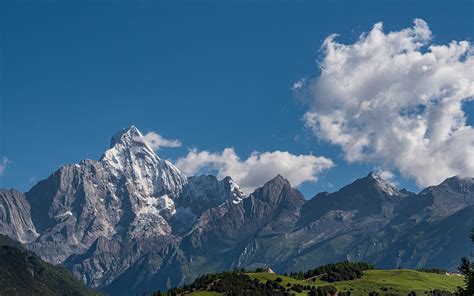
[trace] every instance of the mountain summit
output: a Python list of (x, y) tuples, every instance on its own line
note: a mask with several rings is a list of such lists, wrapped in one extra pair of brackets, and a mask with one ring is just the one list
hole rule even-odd
[(131, 146), (135, 143), (144, 143), (143, 140), (143, 135), (133, 124), (131, 127), (125, 128), (122, 129), (113, 136), (111, 140), (110, 148), (113, 148), (115, 145), (120, 144), (126, 146)]
[(184, 184), (186, 183), (186, 177), (172, 164), (168, 161), (160, 159), (144, 140), (142, 133), (134, 126), (122, 130), (112, 137), (110, 149), (105, 152), (100, 161), (111, 172), (117, 177), (125, 177), (134, 183), (138, 191), (145, 195), (163, 195), (167, 194), (176, 198), (180, 193)]
[(278, 272), (299, 271), (330, 262), (346, 260), (367, 261), (387, 268), (402, 267), (412, 268), (431, 267), (455, 269), (461, 253), (469, 253), (469, 245), (465, 237), (474, 223), (474, 183), (472, 178), (453, 177), (436, 186), (429, 187), (417, 194), (396, 187), (371, 173), (332, 193), (323, 192), (308, 200), (282, 176), (278, 175), (250, 194), (245, 194), (229, 176), (221, 180), (213, 176), (185, 176), (170, 162), (159, 158), (136, 127), (132, 126), (118, 132), (112, 137), (111, 144), (99, 160), (87, 160), (63, 166), (24, 194), (13, 190), (0, 190), (0, 232), (24, 243), (26, 247), (51, 263), (64, 265), (88, 286), (101, 288), (113, 295), (127, 295), (160, 289), (166, 289), (189, 282), (204, 271), (214, 272), (236, 268), (250, 268), (270, 266)]
[(122, 238), (131, 237), (156, 237), (169, 235), (172, 231), (168, 221), (176, 211), (175, 201), (187, 183), (187, 179), (176, 167), (166, 160), (161, 160), (143, 140), (142, 133), (133, 126), (117, 133), (111, 140), (111, 148), (106, 151), (99, 161), (86, 160), (76, 164), (65, 165), (46, 179), (33, 187), (26, 195), (32, 206), (32, 219), (42, 233), (39, 239), (32, 244), (32, 248), (46, 259), (54, 263), (60, 263), (72, 254), (85, 252), (98, 237), (110, 238), (118, 236)]

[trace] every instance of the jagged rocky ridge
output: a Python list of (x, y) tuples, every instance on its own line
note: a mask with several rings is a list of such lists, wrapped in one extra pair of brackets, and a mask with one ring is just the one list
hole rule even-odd
[(0, 232), (24, 243), (30, 249), (49, 262), (64, 265), (89, 286), (103, 289), (114, 295), (127, 295), (139, 292), (169, 288), (192, 280), (196, 275), (239, 267), (270, 266), (279, 272), (301, 270), (340, 260), (365, 260), (376, 264), (380, 267), (433, 267), (454, 269), (460, 257), (469, 252), (468, 230), (474, 225), (474, 182), (472, 178), (452, 177), (439, 185), (428, 188), (417, 194), (396, 188), (372, 174), (360, 179), (333, 193), (324, 192), (307, 201), (283, 176), (277, 176), (249, 195), (244, 194), (230, 177), (219, 180), (213, 176), (186, 177), (168, 161), (160, 159), (142, 139), (142, 135), (134, 126), (121, 131), (112, 138), (110, 147), (99, 160), (85, 160), (77, 164), (65, 165), (24, 194), (11, 190), (0, 190)]

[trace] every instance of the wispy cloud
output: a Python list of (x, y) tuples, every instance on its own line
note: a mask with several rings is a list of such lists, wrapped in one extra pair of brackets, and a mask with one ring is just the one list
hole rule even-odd
[(9, 163), (11, 163), (11, 162), (7, 157), (3, 157), (1, 161), (0, 162), (0, 176), (4, 175), (4, 174)]

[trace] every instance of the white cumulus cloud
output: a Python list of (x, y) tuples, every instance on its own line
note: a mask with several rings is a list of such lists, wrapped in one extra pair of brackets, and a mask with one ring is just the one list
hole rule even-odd
[(264, 153), (254, 152), (245, 160), (240, 159), (233, 148), (227, 148), (220, 152), (214, 153), (207, 151), (197, 151), (196, 149), (189, 151), (187, 156), (177, 160), (176, 165), (183, 173), (189, 176), (203, 173), (207, 170), (211, 170), (217, 172), (217, 178), (223, 178), (230, 175), (246, 193), (250, 193), (256, 188), (260, 186), (278, 174), (280, 174), (289, 180), (293, 186), (297, 186), (307, 181), (316, 181), (318, 176), (321, 172), (334, 166), (333, 162), (328, 158), (309, 155), (295, 155), (285, 151), (263, 152)]
[(8, 165), (11, 161), (8, 161), (10, 160), (6, 157), (3, 157), (0, 162), (0, 176), (4, 175), (6, 169)]
[(362, 34), (353, 44), (341, 44), (336, 41), (336, 34), (327, 37), (322, 46), (322, 56), (320, 61), (321, 73), (319, 77), (305, 81), (305, 85), (296, 90), (304, 96), (310, 107), (304, 118), (306, 124), (319, 138), (341, 147), (348, 162), (369, 162), (387, 171), (396, 169), (404, 176), (414, 178), (418, 185), (425, 186), (440, 183), (444, 178), (454, 175), (465, 175), (474, 176), (474, 128), (466, 123), (466, 116), (462, 109), (463, 105), (474, 97), (474, 64), (473, 49), (468, 41), (452, 41), (448, 44), (433, 44), (431, 31), (427, 23), (420, 19), (415, 19), (412, 27), (397, 31), (384, 33), (382, 23), (375, 24), (370, 32)]
[(167, 139), (163, 137), (159, 134), (155, 132), (152, 131), (147, 133), (139, 140), (141, 140), (148, 144), (152, 149), (156, 151), (163, 147), (172, 148), (180, 147), (182, 145), (180, 141), (176, 139)]

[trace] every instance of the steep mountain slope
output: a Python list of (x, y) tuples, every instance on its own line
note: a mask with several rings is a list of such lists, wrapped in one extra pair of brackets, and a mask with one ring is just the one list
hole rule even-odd
[(386, 268), (402, 267), (407, 268), (438, 267), (455, 270), (461, 256), (470, 252), (469, 241), (466, 235), (474, 225), (473, 190), (474, 178), (451, 178), (441, 184), (422, 191), (419, 195), (403, 190), (399, 190), (370, 173), (367, 177), (358, 180), (334, 193), (321, 193), (305, 203), (301, 210), (301, 217), (293, 230), (280, 235), (266, 236), (257, 236), (248, 243), (239, 261), (241, 267), (270, 264), (274, 270), (281, 272), (294, 271), (332, 262), (346, 260), (365, 260)]
[(348, 212), (354, 211), (355, 218), (373, 215), (381, 215), (387, 217), (394, 215), (394, 207), (401, 201), (409, 196), (413, 196), (415, 194), (404, 190), (400, 190), (371, 173), (367, 177), (359, 179), (344, 187), (340, 190), (331, 194), (327, 193), (323, 193), (319, 194), (309, 201), (302, 210), (302, 218), (299, 224), (307, 224), (316, 221), (329, 211), (336, 210)]
[[(157, 285), (163, 288), (170, 288), (185, 282), (189, 282), (199, 275), (204, 273), (225, 270), (238, 264), (239, 257), (244, 250), (246, 242), (250, 240), (259, 232), (268, 234), (273, 232), (282, 233), (297, 220), (299, 210), (304, 201), (303, 196), (296, 190), (290, 187), (289, 181), (278, 175), (248, 197), (242, 195), (235, 197), (242, 191), (238, 190), (226, 195), (223, 203), (202, 213), (190, 231), (184, 233), (178, 241), (179, 245), (150, 249), (146, 255), (120, 277), (107, 286), (106, 290), (114, 295), (129, 294), (135, 291), (150, 291), (156, 289)], [(139, 283), (129, 284), (138, 278), (142, 279)], [(228, 183), (228, 179), (224, 179), (220, 182)]]
[(334, 193), (322, 193), (317, 195), (302, 206), (300, 218), (296, 221), (293, 231), (271, 236), (260, 235), (248, 244), (246, 251), (241, 260), (243, 266), (259, 263), (263, 265), (270, 263), (275, 270), (282, 272), (306, 269), (315, 266), (336, 261), (349, 260), (361, 260), (383, 249), (383, 245), (377, 245), (373, 236), (389, 224), (391, 219), (396, 216), (396, 205), (404, 199), (413, 194), (404, 190), (400, 191), (370, 173), (367, 177), (357, 180)]
[(385, 267), (394, 266), (417, 268), (427, 266), (439, 266), (451, 270), (455, 270), (459, 263), (457, 257), (461, 254), (469, 254), (469, 240), (466, 235), (474, 225), (474, 178), (467, 178), (453, 177), (446, 180), (437, 186), (430, 187), (422, 191), (418, 195), (405, 200), (398, 206), (399, 215), (393, 220), (387, 229), (396, 230), (399, 236), (396, 242), (391, 243), (388, 250), (381, 255), (380, 265)]
[[(187, 233), (200, 213), (200, 208), (195, 205), (206, 202), (218, 204), (222, 201), (227, 201), (231, 204), (246, 197), (229, 177), (219, 181), (212, 175), (200, 178), (189, 178), (194, 187), (188, 187), (187, 183), (183, 188), (183, 194), (175, 201), (176, 209), (170, 216), (167, 221), (172, 229), (168, 236), (150, 237), (145, 236), (132, 238), (115, 234), (111, 238), (99, 237), (84, 254), (76, 254), (71, 256), (65, 261), (65, 265), (90, 285), (94, 287), (102, 287), (110, 285), (106, 291), (113, 292), (132, 293), (145, 289), (150, 290), (158, 284), (163, 287), (172, 287), (184, 281), (194, 277), (195, 271), (186, 271), (187, 266), (190, 262), (189, 258), (180, 247), (181, 236)], [(202, 190), (213, 191), (213, 196), (202, 195)], [(202, 185), (197, 184), (198, 179), (205, 179)], [(127, 280), (125, 285), (122, 281), (125, 277)]]
[[(77, 164), (65, 165), (47, 179), (38, 183), (26, 195), (33, 208), (32, 217), (41, 234), (39, 238), (27, 246), (52, 263), (63, 263), (88, 285), (94, 287), (105, 287), (117, 278), (133, 271), (136, 266), (146, 266), (150, 268), (139, 269), (150, 273), (146, 277), (153, 279), (167, 270), (166, 264), (170, 264), (169, 253), (178, 254), (174, 260), (179, 260), (181, 266), (185, 260), (179, 247), (179, 235), (189, 231), (198, 217), (206, 210), (228, 201), (232, 204), (238, 203), (247, 197), (229, 177), (219, 180), (213, 176), (185, 177), (172, 164), (165, 160), (161, 160), (143, 140), (143, 135), (134, 127), (120, 131), (112, 139), (110, 149), (106, 151), (99, 161), (85, 160)], [(181, 279), (181, 271), (170, 276), (172, 285), (180, 284)]]
[(0, 189), (0, 233), (8, 236), (23, 243), (30, 242), (37, 238), (38, 235), (31, 219), (31, 214), (30, 205), (23, 194), (13, 189), (8, 190)]
[(84, 253), (99, 237), (108, 238), (118, 236), (129, 239), (138, 238), (167, 236), (172, 232), (168, 221), (176, 211), (174, 201), (180, 193), (187, 180), (171, 163), (158, 157), (149, 146), (142, 141), (142, 134), (134, 127), (120, 131), (112, 139), (110, 149), (106, 151), (99, 161), (85, 160), (78, 164), (65, 165), (45, 180), (38, 183), (26, 195), (32, 206), (32, 218), (41, 236), (29, 246), (34, 251), (50, 262), (61, 263), (70, 255)]
[(206, 210), (221, 205), (228, 197), (232, 197), (232, 202), (236, 204), (240, 202), (243, 199), (247, 197), (233, 181), (229, 176), (219, 181), (215, 176), (209, 175), (203, 175), (201, 176), (189, 177), (188, 182), (183, 189), (183, 193), (179, 201), (180, 205), (185, 208), (189, 207), (195, 215), (199, 215)]
[(204, 246), (205, 251), (208, 252), (209, 248), (218, 249), (228, 249), (240, 244), (246, 239), (256, 234), (257, 232), (268, 233), (274, 232), (281, 233), (290, 229), (299, 216), (299, 210), (305, 201), (303, 196), (297, 190), (293, 189), (288, 181), (279, 175), (266, 183), (263, 187), (259, 188), (247, 198), (237, 202), (233, 199), (229, 199), (219, 207), (213, 208), (203, 213), (201, 217), (197, 220), (193, 228), (185, 240), (185, 243), (190, 243), (189, 247), (193, 250), (198, 250)]
[(323, 192), (308, 201), (280, 174), (249, 195), (244, 194), (229, 176), (219, 181), (214, 175), (186, 177), (168, 161), (160, 159), (144, 141), (141, 133), (134, 126), (118, 132), (112, 139), (110, 147), (99, 160), (85, 160), (77, 164), (64, 165), (45, 180), (39, 182), (26, 195), (10, 190), (0, 190), (0, 232), (27, 243), (27, 247), (52, 264), (63, 264), (87, 285), (104, 289), (117, 296), (168, 288), (190, 281), (201, 274), (226, 270), (237, 267), (253, 268), (260, 266), (270, 266), (278, 272), (300, 270), (327, 263), (344, 260), (364, 260), (386, 268), (405, 267), (409, 268), (430, 267), (454, 269), (460, 257), (470, 252), (467, 231), (474, 226), (474, 179), (453, 177), (439, 185), (428, 188), (417, 194), (398, 189), (372, 174), (358, 180), (333, 193)]
[(0, 234), (0, 295), (72, 295), (100, 295), (85, 286), (68, 271), (63, 268), (54, 266), (45, 262), (32, 253), (22, 248), (20, 244)]

